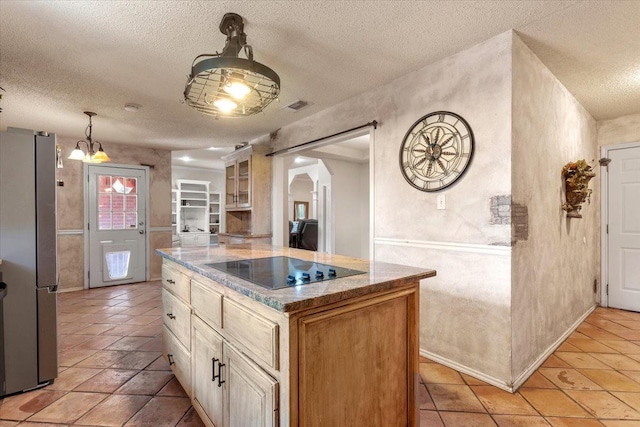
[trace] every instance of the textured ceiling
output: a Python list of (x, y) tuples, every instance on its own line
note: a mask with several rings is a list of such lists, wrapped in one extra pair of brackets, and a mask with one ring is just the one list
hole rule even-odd
[[(0, 128), (10, 126), (52, 131), (62, 136), (82, 138), (87, 121), (82, 111), (95, 111), (94, 138), (103, 141), (182, 150), (215, 146), (229, 146), (262, 135), (427, 65), (512, 28), (516, 31), (597, 120), (640, 112), (640, 2), (634, 1), (421, 1), (352, 1), (328, 2), (282, 1), (178, 1), (4, 1), (0, 1), (0, 84), (6, 91), (1, 102)], [(262, 114), (251, 118), (218, 120), (199, 114), (180, 102), (189, 67), (197, 54), (221, 51), (225, 38), (217, 28), (225, 12), (236, 12), (244, 17), (248, 43), (253, 46), (255, 59), (276, 70), (283, 81), (280, 103), (274, 103)], [(312, 104), (295, 114), (282, 108), (300, 98)], [(137, 114), (124, 111), (122, 107), (129, 101), (144, 106)]]

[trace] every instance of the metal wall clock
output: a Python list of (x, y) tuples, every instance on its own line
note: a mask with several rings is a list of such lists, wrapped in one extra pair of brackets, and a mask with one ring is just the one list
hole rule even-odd
[(414, 123), (407, 132), (401, 144), (399, 156), (400, 168), (404, 177), (410, 185), (419, 190), (429, 192), (439, 191), (451, 185), (462, 176), (471, 162), (474, 146), (474, 139), (472, 131), (467, 122), (460, 116), (452, 112), (438, 111), (424, 116)]

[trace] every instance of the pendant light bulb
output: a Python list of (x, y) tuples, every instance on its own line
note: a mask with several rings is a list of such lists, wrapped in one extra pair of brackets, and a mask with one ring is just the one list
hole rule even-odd
[(213, 105), (219, 109), (222, 113), (229, 113), (237, 108), (238, 105), (234, 101), (229, 98), (225, 97), (218, 97), (213, 103)]
[(75, 149), (71, 152), (68, 158), (68, 159), (75, 160), (84, 160), (85, 155), (83, 151), (80, 148), (78, 144)]
[(241, 81), (236, 80), (228, 82), (224, 85), (224, 91), (230, 95), (234, 98), (238, 100), (244, 99), (251, 91), (251, 90), (246, 84)]

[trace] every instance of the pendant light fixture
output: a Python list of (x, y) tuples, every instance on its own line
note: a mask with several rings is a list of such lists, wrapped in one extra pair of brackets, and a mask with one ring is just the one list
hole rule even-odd
[[(277, 97), (280, 91), (280, 78), (273, 70), (266, 66), (253, 60), (253, 51), (251, 46), (246, 43), (243, 19), (240, 15), (233, 13), (227, 13), (223, 17), (219, 27), (220, 31), (227, 36), (226, 43), (221, 53), (199, 55), (194, 59), (184, 92), (184, 101), (191, 107), (204, 114), (216, 117), (242, 117), (249, 116), (259, 113)], [(246, 59), (238, 57), (241, 51), (245, 53)]]
[[(103, 150), (102, 145), (100, 142), (92, 140), (92, 117), (98, 115), (95, 113), (86, 111), (83, 113), (89, 116), (89, 124), (85, 131), (86, 141), (82, 140), (78, 141), (75, 148), (71, 153), (68, 158), (74, 160), (81, 160), (86, 163), (99, 163), (108, 162), (111, 160)], [(87, 152), (85, 153), (80, 146), (82, 142), (86, 147)]]

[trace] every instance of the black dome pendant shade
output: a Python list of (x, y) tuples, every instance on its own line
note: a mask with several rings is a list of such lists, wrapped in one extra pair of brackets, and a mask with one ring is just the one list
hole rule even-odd
[[(253, 51), (251, 46), (246, 43), (246, 35), (243, 30), (243, 19), (240, 15), (233, 13), (227, 13), (223, 17), (219, 27), (221, 32), (227, 36), (226, 45), (221, 53), (197, 55), (192, 64), (191, 73), (188, 77), (184, 92), (184, 101), (190, 106), (204, 114), (216, 117), (242, 117), (249, 116), (259, 113), (277, 97), (280, 91), (280, 78), (273, 70), (266, 66), (253, 60)], [(239, 58), (238, 54), (243, 50), (246, 58)]]

